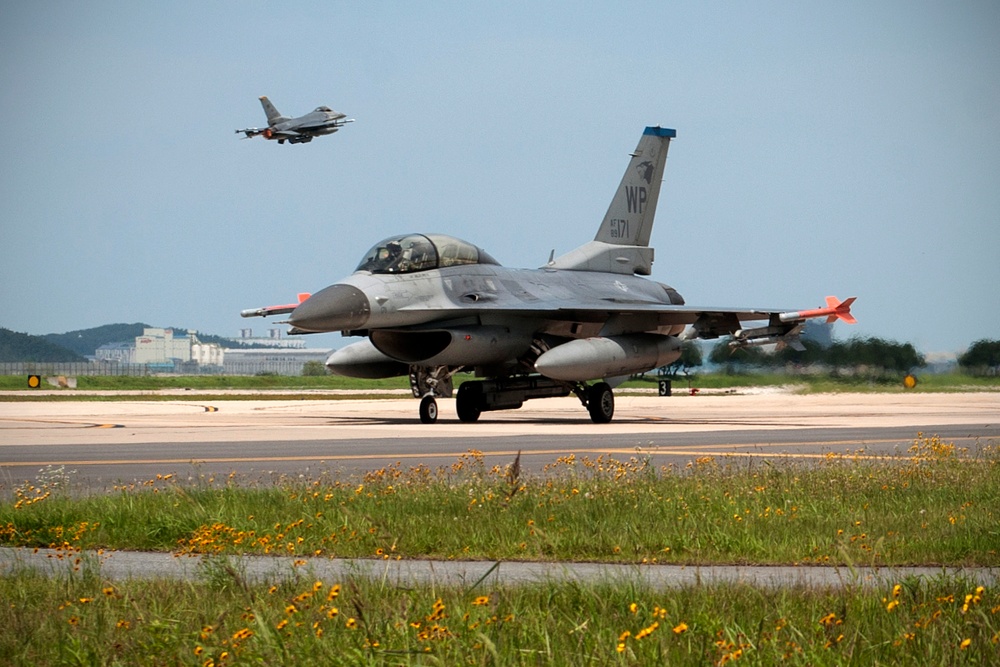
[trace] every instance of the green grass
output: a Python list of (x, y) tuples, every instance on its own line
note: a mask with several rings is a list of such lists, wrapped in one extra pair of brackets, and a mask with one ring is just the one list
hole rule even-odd
[(424, 585), (398, 587), (386, 581), (359, 579), (321, 581), (299, 568), (298, 576), (276, 583), (250, 582), (227, 560), (208, 559), (196, 581), (104, 581), (85, 562), (78, 572), (52, 579), (26, 570), (0, 575), (0, 663), (11, 665), (301, 665), (719, 665), (738, 660), (738, 664), (843, 665), (980, 665), (997, 664), (1000, 623), (1000, 595), (958, 578), (902, 581), (877, 588), (806, 589), (760, 589), (744, 585), (699, 585), (661, 593), (633, 584), (546, 583), (514, 587), (483, 584), (459, 588)]
[[(917, 374), (918, 384), (914, 389), (906, 389), (903, 385), (903, 377), (883, 379), (876, 382), (866, 377), (832, 376), (828, 374), (802, 375), (763, 372), (761, 373), (733, 374), (718, 373), (698, 374), (689, 379), (683, 377), (673, 380), (673, 391), (678, 392), (687, 391), (689, 387), (704, 389), (714, 389), (794, 386), (806, 393), (859, 392), (917, 393), (985, 391), (1000, 391), (1000, 377), (975, 377), (958, 373), (946, 374)], [(658, 388), (658, 378), (653, 374), (633, 379), (623, 384), (623, 388)]]
[(316, 479), (250, 488), (227, 479), (203, 478), (192, 484), (179, 482), (170, 475), (109, 493), (76, 498), (66, 492), (68, 480), (52, 472), (7, 492), (9, 500), (0, 504), (0, 544), (12, 546), (130, 549), (205, 554), (261, 554), (497, 560), (565, 560), (702, 564), (712, 563), (884, 565), (934, 564), (1000, 566), (1000, 457), (990, 444), (971, 454), (935, 437), (918, 437), (906, 459), (894, 460), (831, 455), (817, 465), (805, 466), (779, 459), (749, 464), (736, 459), (699, 458), (684, 468), (658, 468), (640, 454), (627, 461), (563, 457), (541, 474), (516, 478), (498, 467), (487, 468), (480, 453), (471, 452), (446, 468), (403, 468), (397, 464), (353, 479), (322, 473)]
[[(329, 400), (331, 395), (300, 393), (305, 390), (366, 390), (409, 389), (408, 378), (400, 377), (377, 380), (365, 380), (330, 375), (322, 376), (78, 376), (77, 390), (132, 391), (152, 392), (169, 389), (187, 389), (203, 391), (236, 389), (265, 391), (257, 398), (279, 400)], [(901, 379), (875, 382), (865, 378), (769, 373), (734, 375), (715, 373), (672, 380), (674, 392), (686, 392), (689, 388), (712, 389), (795, 386), (798, 391), (808, 393), (853, 392), (922, 393), (939, 392), (1000, 391), (1000, 378), (975, 377), (959, 374), (921, 375), (916, 389), (904, 389)], [(54, 395), (33, 394), (24, 376), (0, 376), (0, 390), (19, 392), (11, 395), (0, 396), (0, 401), (109, 400), (129, 400), (130, 396), (112, 396), (108, 397), (84, 395), (69, 389)], [(630, 379), (615, 391), (621, 395), (637, 390), (656, 391), (659, 378), (653, 374)], [(241, 399), (246, 397), (221, 393), (208, 396), (214, 400)], [(472, 376), (460, 374), (455, 376), (455, 387)], [(183, 400), (186, 394), (170, 394), (166, 400)], [(373, 393), (349, 398), (374, 398), (387, 396)], [(159, 397), (146, 394), (135, 398), (139, 400), (151, 400)], [(199, 400), (206, 399), (206, 394), (188, 395)], [(43, 389), (54, 389), (49, 384), (43, 384)]]
[[(86, 390), (124, 391), (131, 390), (192, 389), (202, 390), (223, 389), (273, 390), (278, 389), (409, 389), (409, 382), (407, 377), (398, 377), (379, 380), (362, 380), (340, 376), (222, 376), (212, 375), (190, 376), (77, 376), (77, 389)], [(34, 390), (28, 389), (26, 376), (0, 376), (0, 390), (24, 390), (27, 394)], [(42, 389), (55, 389), (43, 381)]]

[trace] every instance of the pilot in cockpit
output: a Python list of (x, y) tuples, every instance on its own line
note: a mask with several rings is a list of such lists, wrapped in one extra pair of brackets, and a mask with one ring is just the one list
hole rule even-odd
[(403, 259), (403, 253), (401, 245), (395, 241), (390, 241), (386, 246), (384, 259), (381, 263), (385, 271), (392, 272), (401, 272), (403, 268), (399, 265)]

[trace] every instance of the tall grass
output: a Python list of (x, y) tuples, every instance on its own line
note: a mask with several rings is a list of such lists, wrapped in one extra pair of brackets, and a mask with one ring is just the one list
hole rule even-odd
[(663, 594), (629, 584), (543, 583), (531, 586), (399, 587), (377, 580), (322, 581), (304, 573), (280, 583), (248, 583), (227, 560), (209, 559), (198, 581), (105, 581), (86, 567), (78, 574), (52, 579), (24, 570), (0, 577), (0, 663), (12, 665), (290, 665), (720, 665), (732, 662), (754, 665), (898, 665), (995, 665), (1000, 657), (1000, 594), (960, 579), (904, 580), (876, 589), (759, 589), (740, 584), (695, 586)]

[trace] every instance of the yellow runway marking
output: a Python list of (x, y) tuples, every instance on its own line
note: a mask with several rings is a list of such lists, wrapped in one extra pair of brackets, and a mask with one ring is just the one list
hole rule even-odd
[[(25, 419), (6, 419), (0, 420), (0, 423), (6, 422), (19, 423), (52, 425), (69, 427), (88, 428), (124, 428), (123, 424), (105, 424), (89, 422), (46, 419)], [(2, 427), (6, 430), (33, 428), (33, 426), (26, 427), (18, 426), (12, 427)]]
[[(519, 452), (523, 456), (559, 456), (575, 454), (609, 455), (692, 456), (771, 458), (824, 459), (838, 457), (862, 460), (906, 460), (911, 457), (905, 455), (871, 454), (826, 452), (822, 453), (762, 452), (731, 450), (726, 451), (717, 449), (720, 445), (715, 445), (713, 450), (698, 449), (693, 446), (689, 449), (629, 448), (583, 449), (507, 450), (484, 452), (485, 457), (515, 457)], [(251, 457), (128, 459), (15, 462), (0, 462), (0, 466), (42, 466), (55, 464), (76, 466), (93, 465), (165, 465), (219, 463), (264, 463), (308, 461), (354, 461), (372, 459), (392, 459), (396, 460), (413, 459), (454, 458), (465, 452), (424, 452), (420, 453), (393, 453)], [(833, 444), (848, 444), (861, 445), (875, 441), (842, 441)], [(801, 443), (810, 446), (827, 446), (832, 443)], [(721, 445), (735, 447), (756, 447), (759, 445)]]

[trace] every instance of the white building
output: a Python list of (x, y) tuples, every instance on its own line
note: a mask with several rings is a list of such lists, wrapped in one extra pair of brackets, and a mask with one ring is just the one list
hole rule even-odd
[(162, 364), (174, 360), (184, 362), (191, 361), (191, 346), (194, 333), (192, 332), (187, 336), (175, 338), (172, 329), (145, 328), (142, 336), (135, 337), (135, 363), (146, 364)]
[(95, 360), (128, 364), (141, 364), (164, 365), (194, 363), (200, 366), (222, 366), (224, 362), (224, 349), (216, 343), (202, 343), (197, 339), (196, 332), (190, 330), (186, 335), (175, 337), (172, 329), (152, 328), (145, 328), (142, 335), (135, 338), (134, 342), (113, 343), (102, 346), (95, 351)]
[(223, 366), (224, 362), (225, 350), (220, 345), (213, 343), (202, 343), (195, 338), (191, 345), (191, 360), (202, 366)]
[(278, 328), (272, 328), (267, 330), (267, 335), (262, 337), (254, 336), (253, 329), (249, 328), (241, 329), (240, 338), (230, 339), (244, 345), (260, 345), (268, 347), (306, 349), (306, 341), (301, 336), (289, 338), (283, 336), (282, 330)]

